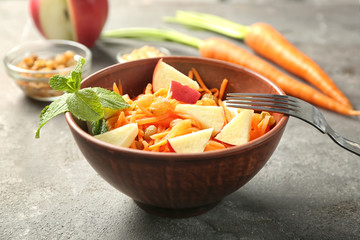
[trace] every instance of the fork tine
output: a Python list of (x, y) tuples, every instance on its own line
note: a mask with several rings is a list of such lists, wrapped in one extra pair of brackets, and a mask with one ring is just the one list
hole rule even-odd
[(285, 103), (287, 102), (268, 101), (266, 99), (260, 98), (240, 98), (242, 99), (236, 98), (227, 98), (226, 101), (226, 103), (233, 104), (242, 104), (256, 106), (276, 107), (280, 108), (293, 109), (297, 108), (295, 107), (297, 106), (290, 104)]
[(291, 99), (293, 101), (291, 98), (291, 96), (287, 95), (268, 94), (260, 93), (227, 93), (227, 96), (232, 96), (236, 97), (238, 96), (242, 96), (255, 97), (253, 96), (259, 97), (270, 98), (287, 99)]
[(292, 104), (297, 102), (297, 99), (290, 96), (284, 95), (267, 94), (253, 93), (228, 93), (227, 96), (228, 99), (242, 99), (261, 100), (272, 101), (277, 102), (281, 102), (289, 104), (296, 106), (296, 104)]
[(269, 104), (271, 103), (278, 104), (277, 106), (283, 105), (283, 107), (287, 107), (285, 108), (292, 107), (297, 107), (297, 104), (293, 101), (288, 99), (282, 98), (274, 98), (258, 97), (244, 96), (246, 97), (239, 96), (235, 97), (231, 96), (226, 98), (227, 101), (235, 101), (240, 103), (244, 101), (250, 101), (254, 103), (260, 103), (257, 105), (264, 104)]
[(296, 113), (298, 109), (298, 107), (296, 99), (289, 98), (289, 96), (281, 95), (266, 94), (254, 93), (256, 94), (250, 93), (228, 93), (226, 100), (226, 105), (230, 107), (237, 107), (253, 109), (266, 111), (277, 112), (292, 115)]
[(290, 109), (284, 108), (266, 107), (262, 106), (250, 105), (235, 103), (226, 103), (226, 106), (231, 107), (240, 108), (251, 109), (264, 111), (273, 112), (282, 113), (288, 115), (293, 115), (294, 113), (294, 111)]

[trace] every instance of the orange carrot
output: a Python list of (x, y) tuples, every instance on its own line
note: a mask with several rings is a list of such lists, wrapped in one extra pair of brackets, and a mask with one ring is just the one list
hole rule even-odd
[(152, 123), (158, 122), (167, 118), (169, 118), (170, 114), (168, 113), (166, 113), (166, 114), (154, 117), (149, 117), (141, 119), (136, 120), (136, 123), (139, 125), (151, 124)]
[(204, 152), (209, 151), (224, 149), (227, 147), (225, 146), (223, 146), (225, 145), (221, 143), (213, 140), (210, 140), (206, 146), (204, 150)]
[(285, 37), (269, 24), (263, 23), (255, 23), (250, 26), (245, 26), (214, 15), (201, 13), (192, 12), (178, 11), (174, 18), (165, 18), (170, 22), (180, 23), (189, 26), (209, 30), (234, 38), (243, 40), (253, 50), (260, 55), (272, 61), (281, 67), (311, 83), (328, 96), (345, 105), (352, 109), (350, 101), (340, 90), (326, 73), (309, 57), (303, 53), (288, 41)]
[(226, 79), (224, 79), (220, 87), (219, 94), (218, 98), (221, 100), (222, 99), (225, 92), (226, 87), (228, 83), (228, 80)]
[(125, 124), (126, 124), (130, 123), (126, 120), (125, 114), (122, 110), (119, 116), (117, 121), (116, 122), (114, 127), (117, 128)]
[(197, 70), (194, 68), (192, 68), (192, 71), (194, 75), (202, 90), (208, 93), (212, 93), (211, 92), (207, 87), (201, 77)]
[(351, 107), (351, 103), (330, 78), (311, 58), (304, 54), (292, 44), (274, 28), (270, 25), (265, 23), (256, 23), (251, 25), (245, 37), (245, 43), (257, 53), (262, 56), (272, 61), (288, 71), (306, 80), (315, 86), (328, 96), (347, 106)]
[(120, 91), (118, 87), (114, 81), (113, 86), (113, 92), (117, 93), (117, 94), (121, 95), (120, 92)]
[(131, 29), (119, 29), (106, 32), (102, 34), (102, 37), (117, 38), (127, 37), (134, 38), (144, 38), (149, 37), (176, 42), (198, 48), (203, 57), (213, 58), (234, 63), (252, 70), (268, 78), (284, 90), (287, 94), (295, 96), (315, 105), (340, 113), (347, 115), (360, 115), (360, 111), (354, 110), (347, 105), (342, 104), (335, 100), (307, 85), (283, 73), (269, 63), (234, 44), (225, 40), (217, 38), (212, 38), (204, 40), (197, 38), (172, 30), (145, 28), (135, 28)]
[(193, 79), (194, 74), (192, 70), (191, 69), (188, 73), (188, 77), (192, 79)]
[(203, 57), (218, 59), (237, 64), (250, 69), (266, 77), (272, 81), (285, 91), (288, 94), (297, 97), (321, 107), (347, 115), (360, 115), (360, 111), (353, 110), (316, 90), (308, 85), (298, 81), (291, 77), (283, 73), (264, 60), (254, 55), (242, 48), (226, 40), (217, 38), (210, 38), (205, 40), (199, 47), (199, 51)]

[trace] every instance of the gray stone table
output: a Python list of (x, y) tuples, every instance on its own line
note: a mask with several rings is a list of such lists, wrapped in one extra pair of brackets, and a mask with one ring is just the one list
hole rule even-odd
[[(5, 73), (4, 65), (0, 65), (0, 74), (0, 239), (144, 239), (360, 239), (360, 157), (341, 149), (327, 137), (298, 119), (291, 118), (279, 146), (264, 168), (245, 186), (227, 197), (215, 208), (200, 216), (183, 219), (168, 219), (150, 215), (139, 209), (131, 199), (116, 190), (103, 180), (91, 167), (77, 148), (63, 117), (59, 116), (45, 126), (40, 139), (34, 140), (34, 133), (38, 123), (40, 111), (47, 104), (28, 99)], [(243, 24), (264, 21), (273, 25), (300, 49), (320, 64), (351, 100), (355, 107), (360, 109), (360, 6), (357, 0), (250, 1), (246, 0), (221, 1), (189, 0), (176, 1), (152, 0), (123, 1), (112, 0), (106, 29), (125, 27), (170, 27), (161, 18), (167, 15), (173, 15), (179, 9), (213, 13)], [(7, 50), (23, 42), (39, 38), (30, 21), (27, 1), (1, 0), (0, 5), (0, 56), (2, 60)], [(347, 117), (322, 109), (323, 113), (333, 128), (348, 138), (360, 141), (360, 119), (356, 117)], [(133, 42), (126, 41), (119, 44), (99, 42), (92, 48), (93, 58), (92, 72), (115, 63), (115, 52)], [(170, 43), (161, 43), (175, 54), (199, 55), (195, 49)], [(206, 32), (189, 30), (180, 26), (170, 25), (176, 29), (203, 38), (216, 35)]]

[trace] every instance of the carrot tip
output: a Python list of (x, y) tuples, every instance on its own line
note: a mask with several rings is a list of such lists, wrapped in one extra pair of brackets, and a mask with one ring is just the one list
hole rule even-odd
[(360, 110), (352, 110), (350, 111), (350, 115), (351, 115), (355, 116), (360, 115)]

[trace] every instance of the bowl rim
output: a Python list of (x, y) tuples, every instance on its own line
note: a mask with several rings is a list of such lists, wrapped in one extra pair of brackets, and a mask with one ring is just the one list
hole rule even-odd
[[(271, 137), (280, 131), (285, 127), (289, 117), (287, 115), (279, 114), (281, 117), (275, 126), (266, 134), (243, 145), (235, 146), (221, 150), (210, 151), (206, 152), (196, 153), (151, 152), (128, 148), (123, 147), (110, 144), (97, 139), (82, 129), (76, 122), (74, 116), (69, 112), (65, 112), (65, 119), (71, 129), (75, 131), (80, 136), (87, 141), (114, 152), (121, 152), (131, 154), (136, 154), (140, 157), (151, 157), (158, 160), (168, 160), (171, 156), (171, 160), (176, 162), (183, 161), (189, 161), (209, 159), (232, 155), (237, 152), (242, 152), (247, 151), (256, 147), (264, 142), (269, 141)], [(174, 60), (179, 59), (198, 60), (207, 62), (211, 62), (214, 64), (224, 64), (236, 68), (242, 69), (256, 76), (269, 84), (281, 95), (286, 95), (282, 89), (271, 81), (263, 76), (247, 68), (234, 64), (219, 60), (200, 57), (188, 56), (168, 56), (164, 57), (141, 59), (123, 63), (118, 63), (101, 69), (85, 78), (82, 82), (89, 81), (93, 76), (100, 75), (105, 75), (108, 71), (113, 69), (118, 65), (123, 64), (121, 65), (128, 64), (128, 65), (135, 64), (139, 61), (145, 61), (153, 59), (170, 59)]]
[[(5, 53), (3, 61), (5, 66), (13, 72), (31, 74), (56, 74), (62, 72), (68, 72), (72, 70), (75, 66), (71, 66), (66, 68), (48, 71), (32, 70), (24, 69), (17, 66), (11, 63), (10, 59), (10, 55), (15, 53), (20, 50), (28, 48), (32, 45), (51, 44), (70, 46), (75, 47), (85, 52), (85, 56), (81, 56), (75, 52), (75, 60), (78, 60), (79, 56), (85, 58), (86, 62), (90, 62), (92, 58), (92, 54), (89, 48), (82, 44), (74, 41), (69, 40), (53, 39), (47, 40), (38, 40), (25, 42), (12, 48)], [(41, 79), (40, 77), (36, 79)]]

